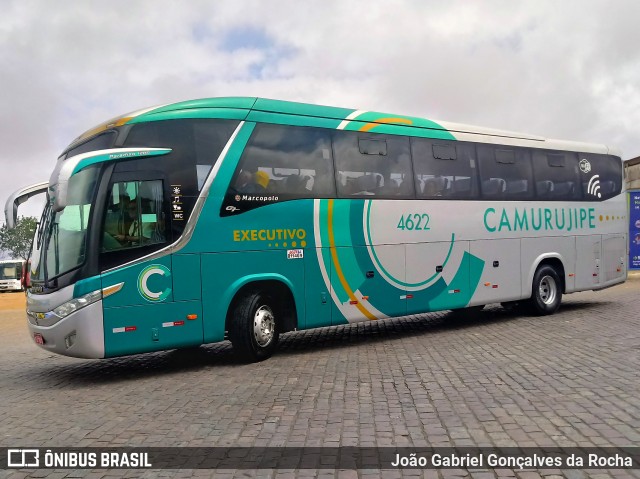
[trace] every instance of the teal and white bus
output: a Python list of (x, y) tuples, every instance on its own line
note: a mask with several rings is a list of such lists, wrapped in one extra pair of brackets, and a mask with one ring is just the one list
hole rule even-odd
[[(46, 350), (75, 357), (104, 358), (160, 350), (190, 347), (230, 339), (235, 350), (250, 361), (270, 357), (282, 332), (460, 308), (478, 309), (489, 303), (526, 303), (535, 314), (552, 314), (558, 309), (563, 294), (608, 287), (626, 281), (627, 216), (620, 154), (606, 146), (552, 140), (541, 137), (406, 116), (256, 98), (214, 98), (177, 103), (139, 111), (112, 120), (80, 136), (60, 155), (49, 182), (39, 187), (48, 195), (31, 254), (27, 314), (29, 329), (36, 343)], [(7, 223), (13, 224), (17, 205), (39, 188), (17, 191), (6, 203)]]

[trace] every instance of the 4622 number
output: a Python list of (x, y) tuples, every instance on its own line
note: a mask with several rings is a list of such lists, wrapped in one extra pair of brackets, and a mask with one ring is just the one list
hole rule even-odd
[(421, 230), (425, 231), (430, 229), (429, 225), (430, 219), (429, 215), (425, 213), (421, 214), (413, 214), (409, 213), (411, 214), (402, 215), (397, 225), (397, 229), (413, 231), (414, 230)]

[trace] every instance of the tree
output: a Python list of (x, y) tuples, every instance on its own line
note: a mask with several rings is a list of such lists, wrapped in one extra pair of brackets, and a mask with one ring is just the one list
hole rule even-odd
[(37, 226), (37, 219), (34, 217), (22, 217), (18, 219), (15, 229), (8, 229), (6, 225), (0, 226), (0, 249), (9, 252), (14, 259), (22, 258), (23, 259), (28, 259), (34, 234)]

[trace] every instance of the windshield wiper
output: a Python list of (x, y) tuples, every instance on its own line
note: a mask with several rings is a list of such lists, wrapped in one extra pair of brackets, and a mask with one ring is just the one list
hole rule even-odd
[(44, 244), (42, 245), (41, 262), (44, 269), (44, 279), (45, 285), (48, 285), (49, 279), (49, 249), (52, 239), (54, 240), (54, 244), (56, 256), (56, 268), (60, 267), (59, 266), (57, 255), (57, 225), (55, 221), (55, 217), (56, 213), (49, 207), (49, 214), (45, 230), (46, 231)]
[(41, 250), (44, 233), (48, 225), (49, 213), (51, 206), (48, 201), (43, 213), (38, 228), (39, 228), (37, 240), (37, 246), (38, 250)]
[(54, 235), (55, 241), (54, 239), (55, 253), (55, 265), (56, 277), (60, 271), (60, 267), (59, 244), (58, 238), (59, 224), (54, 221)]

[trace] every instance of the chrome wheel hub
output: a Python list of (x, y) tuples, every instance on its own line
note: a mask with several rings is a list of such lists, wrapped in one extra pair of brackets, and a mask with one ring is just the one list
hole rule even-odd
[(544, 304), (548, 305), (552, 304), (555, 300), (557, 295), (557, 285), (555, 279), (550, 276), (544, 276), (540, 282), (539, 287), (539, 295)]
[(257, 343), (261, 347), (265, 347), (269, 345), (273, 339), (275, 334), (275, 319), (272, 311), (268, 306), (264, 305), (259, 307), (254, 315), (253, 326), (254, 337)]

